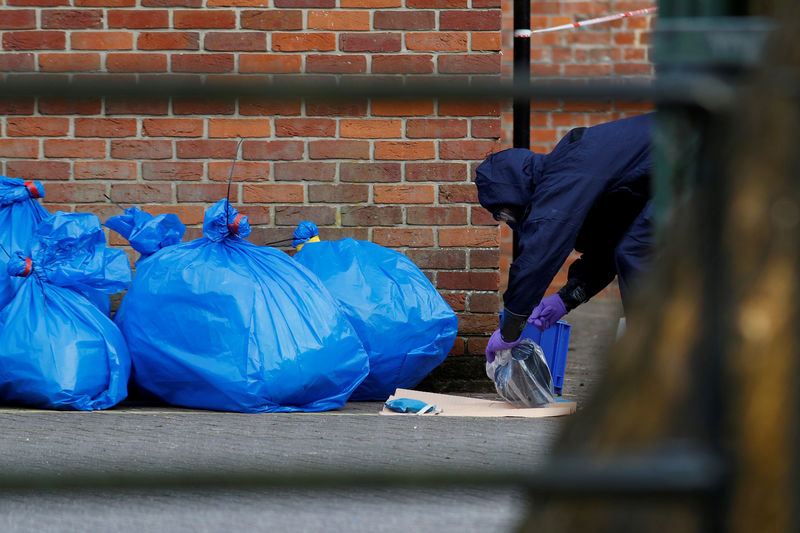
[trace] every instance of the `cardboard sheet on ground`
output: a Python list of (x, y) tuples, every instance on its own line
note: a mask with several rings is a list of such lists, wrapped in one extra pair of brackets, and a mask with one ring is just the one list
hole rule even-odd
[[(562, 416), (575, 412), (578, 403), (568, 401), (555, 403), (546, 407), (534, 408), (517, 408), (502, 400), (491, 400), (402, 389), (396, 389), (395, 393), (386, 401), (398, 398), (410, 398), (432, 404), (443, 411), (437, 415), (427, 414), (421, 416), (451, 416), (474, 417), (528, 417), (532, 418)], [(392, 411), (384, 406), (380, 414), (388, 415), (414, 416)]]

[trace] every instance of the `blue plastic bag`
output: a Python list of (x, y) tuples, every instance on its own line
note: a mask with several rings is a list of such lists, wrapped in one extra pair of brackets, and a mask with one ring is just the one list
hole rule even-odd
[(458, 326), (456, 315), (423, 273), (413, 262), (401, 253), (369, 242), (346, 239), (331, 241), (312, 242), (308, 236), (316, 233), (308, 230), (308, 222), (297, 228), (302, 230), (302, 238), (295, 242), (295, 246), (303, 245), (293, 258), (321, 278), (327, 288), (339, 302), (362, 340), (370, 359), (370, 373), (350, 399), (357, 400), (385, 400), (398, 388), (412, 388), (445, 359), (454, 344)]
[(135, 207), (124, 209), (124, 214), (113, 217), (106, 221), (105, 226), (119, 233), (130, 242), (131, 246), (141, 254), (139, 262), (165, 247), (180, 243), (187, 229), (174, 214), (162, 214), (155, 216), (142, 211)]
[(174, 405), (240, 412), (322, 411), (341, 407), (368, 373), (368, 358), (356, 333), (320, 280), (281, 251), (252, 244), (242, 239), (251, 233), (247, 219), (223, 199), (206, 211), (202, 238), (164, 248), (139, 264), (133, 282), (115, 318), (127, 340), (133, 361), (133, 382), (146, 393)]
[(42, 220), (34, 236), (30, 256), (17, 251), (6, 265), (8, 274), (23, 281), (11, 301), (0, 312), (0, 400), (10, 403), (50, 409), (75, 410), (91, 410), (111, 407), (125, 398), (130, 371), (130, 359), (124, 338), (114, 323), (78, 290), (90, 290), (109, 294), (124, 290), (131, 281), (130, 265), (124, 252), (106, 247), (103, 230), (96, 215), (58, 212)]
[[(11, 256), (18, 251), (29, 256), (33, 237), (39, 224), (50, 215), (35, 199), (45, 197), (45, 190), (40, 181), (28, 181), (0, 176), (0, 244), (3, 248), (0, 252), (0, 310), (10, 301), (17, 289), (22, 283), (22, 279), (9, 277), (5, 268)], [(110, 301), (107, 295), (94, 290), (88, 290), (84, 293), (107, 316), (110, 311)]]

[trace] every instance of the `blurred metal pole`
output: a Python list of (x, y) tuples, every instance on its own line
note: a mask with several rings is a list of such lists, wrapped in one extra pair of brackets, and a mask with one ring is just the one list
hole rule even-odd
[[(530, 0), (514, 0), (513, 75), (513, 80), (516, 88), (527, 88), (530, 84), (530, 36), (517, 36), (517, 30), (530, 30)], [(513, 102), (513, 147), (530, 149), (530, 98), (515, 98)], [(518, 258), (519, 236), (516, 231), (512, 231), (513, 237), (513, 259)]]

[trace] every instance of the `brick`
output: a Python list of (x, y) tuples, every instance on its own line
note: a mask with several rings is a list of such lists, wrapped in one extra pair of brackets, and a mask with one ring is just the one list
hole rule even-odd
[[(142, 210), (155, 216), (162, 214), (172, 213), (178, 216), (182, 223), (187, 225), (202, 224), (203, 222), (206, 206), (176, 205), (147, 205), (141, 206)], [(185, 236), (184, 240), (188, 240)], [(187, 229), (187, 234), (190, 232)]]
[(173, 72), (197, 72), (195, 73), (228, 72), (233, 71), (235, 65), (234, 54), (172, 54), (171, 59), (171, 67)]
[(439, 29), (443, 31), (457, 30), (482, 31), (499, 31), (501, 28), (501, 10), (479, 10), (473, 9), (462, 11), (443, 11), (440, 16)]
[(47, 98), (39, 98), (38, 103), (38, 110), (40, 114), (71, 115), (90, 115), (99, 114), (102, 109), (102, 101), (99, 99), (69, 99)]
[[(7, 162), (5, 174), (10, 177), (31, 180), (55, 180), (64, 181), (69, 180), (71, 173), (71, 163), (60, 161), (39, 161), (11, 160)], [(45, 187), (45, 192), (47, 195), (47, 187)]]
[(100, 10), (92, 9), (68, 10), (57, 9), (53, 10), (43, 10), (41, 13), (41, 29), (78, 29), (103, 28), (103, 12)]
[[(499, 286), (499, 273), (495, 272), (440, 272), (438, 276), (438, 288), (446, 290), (473, 290), (496, 291)], [(496, 328), (497, 316), (489, 316), (485, 319), (492, 325), (487, 328), (481, 327), (481, 331), (490, 331)]]
[(302, 55), (270, 54), (247, 54), (239, 57), (239, 72), (244, 73), (297, 73), (301, 72), (302, 66)]
[(198, 8), (203, 6), (203, 0), (141, 0), (142, 7), (163, 8), (179, 7), (194, 8)]
[(0, 72), (29, 72), (35, 70), (35, 62), (33, 53), (4, 53), (0, 52)]
[(358, 240), (369, 240), (368, 228), (324, 228), (320, 228), (320, 238), (323, 240), (339, 240), (345, 238), (352, 238)]
[(463, 52), (467, 51), (467, 33), (463, 32), (454, 32), (450, 33), (444, 32), (428, 32), (424, 33), (410, 33), (405, 36), (407, 50), (426, 51), (455, 52)]
[[(226, 197), (228, 190), (227, 184), (205, 184), (178, 184), (176, 187), (176, 197), (178, 202), (203, 202), (212, 203)], [(229, 200), (232, 202), (238, 202), (238, 187), (231, 186)]]
[(193, 162), (173, 162), (142, 162), (142, 179), (150, 181), (195, 180), (199, 180), (203, 177), (204, 171), (204, 167), (203, 163)]
[(243, 11), (240, 16), (241, 20), (240, 24), (242, 29), (251, 29), (267, 31), (282, 31), (303, 30), (303, 13), (299, 10), (274, 10), (265, 10)]
[(262, 32), (239, 32), (211, 32), (206, 35), (204, 42), (204, 49), (211, 51), (267, 51), (266, 35)]
[(465, 137), (468, 132), (468, 124), (465, 120), (451, 119), (409, 119), (406, 123), (406, 135), (410, 138), (454, 138)]
[(340, 181), (345, 182), (384, 183), (389, 183), (400, 182), (402, 178), (402, 166), (398, 163), (354, 163), (342, 162), (340, 169)]
[(407, 251), (406, 254), (420, 269), (444, 269), (448, 270), (463, 269), (467, 269), (467, 264), (466, 260), (467, 254), (465, 250), (449, 249), (436, 249), (432, 250), (416, 249)]
[(464, 203), (477, 204), (478, 202), (476, 187), (472, 183), (468, 184), (455, 184), (439, 185), (439, 204), (460, 203)]
[(282, 140), (280, 141), (244, 141), (242, 148), (242, 158), (246, 160), (296, 160), (303, 157), (304, 149), (304, 143), (301, 141), (294, 141)]
[(371, 110), (373, 116), (389, 116), (393, 117), (400, 116), (419, 116), (432, 115), (434, 112), (434, 102), (429, 100), (390, 100), (376, 99), (372, 101)]
[[(497, 329), (498, 323), (498, 316), (495, 314), (458, 314), (459, 326), (459, 334), (488, 334)], [(459, 275), (464, 273), (440, 273), (440, 280), (442, 275), (447, 274), (448, 284), (455, 282), (467, 283), (470, 277)], [(482, 286), (486, 286), (488, 280), (482, 279), (487, 276), (476, 276), (476, 278), (482, 282)], [(444, 288), (440, 282), (440, 289)], [(463, 290), (467, 287), (459, 287)], [(457, 274), (451, 277), (450, 274)], [(483, 290), (492, 290), (490, 289), (480, 289)]]
[(500, 146), (497, 141), (487, 140), (460, 140), (456, 141), (439, 141), (439, 157), (442, 159), (464, 159), (483, 160), (490, 154), (499, 150)]
[(139, 50), (200, 50), (199, 32), (142, 32), (137, 39), (137, 46)]
[(46, 185), (46, 197), (48, 202), (71, 203), (101, 203), (106, 202), (105, 196), (106, 192), (106, 184), (81, 183), (78, 187), (73, 183), (66, 182), (64, 183), (51, 183)]
[(168, 159), (173, 157), (172, 142), (167, 140), (113, 140), (111, 143), (111, 157), (117, 159)]
[(336, 164), (323, 162), (277, 162), (275, 165), (275, 181), (318, 181), (333, 182), (336, 176)]
[(430, 185), (390, 185), (377, 184), (373, 186), (374, 203), (379, 204), (432, 204), (435, 198), (434, 187)]
[(336, 39), (334, 33), (273, 33), (271, 37), (272, 41), (272, 50), (276, 51), (285, 52), (318, 51), (332, 51), (336, 49)]
[(152, 202), (155, 203), (166, 203), (172, 201), (172, 186), (169, 184), (112, 184), (110, 196), (118, 203), (128, 203), (139, 204)]
[[(248, 217), (249, 222), (251, 225), (262, 224), (267, 224), (271, 222), (270, 210), (269, 206), (251, 205), (240, 205), (242, 204), (236, 206), (239, 213)], [(264, 242), (269, 242), (265, 240)]]
[(136, 0), (74, 0), (74, 7), (136, 7)]
[(336, 7), (336, 0), (274, 0), (274, 6), (277, 8), (332, 8)]
[(502, 135), (502, 123), (500, 119), (474, 119), (471, 123), (471, 129), (472, 137), (477, 138), (492, 138), (499, 139)]
[(375, 30), (431, 30), (435, 29), (436, 19), (436, 13), (428, 11), (389, 11), (376, 11), (374, 14), (373, 26)]
[(308, 142), (309, 150), (309, 157), (312, 159), (368, 159), (370, 156), (370, 151), (369, 142), (365, 141), (341, 140), (313, 140)]
[(35, 105), (35, 100), (32, 98), (0, 98), (0, 115), (30, 115), (34, 113)]
[[(237, 161), (234, 168), (233, 178), (234, 182), (247, 181), (264, 181), (270, 178), (270, 163), (263, 162)], [(208, 163), (208, 179), (214, 181), (226, 181), (230, 178), (232, 162), (215, 162), (213, 161)]]
[[(331, 225), (335, 223), (336, 217), (334, 208), (327, 206), (303, 206), (294, 205), (290, 206), (275, 206), (275, 224), (283, 226), (295, 226), (305, 220), (313, 220), (319, 226)], [(290, 235), (286, 235), (282, 238), (286, 238)]]
[(468, 178), (467, 165), (459, 163), (408, 163), (406, 166), (406, 181), (414, 182), (423, 181), (434, 181), (441, 182), (446, 181), (450, 182), (457, 181), (466, 181)]
[(344, 226), (364, 226), (368, 227), (377, 226), (393, 226), (401, 224), (403, 217), (402, 208), (398, 206), (381, 206), (361, 205), (355, 206), (341, 206), (341, 224)]
[(40, 70), (44, 72), (62, 72), (85, 71), (95, 71), (100, 69), (100, 55), (97, 53), (43, 53), (38, 56)]
[(109, 53), (106, 57), (106, 69), (110, 72), (133, 72), (137, 73), (148, 72), (166, 72), (167, 68), (167, 56), (163, 54), (133, 53)]
[(469, 55), (444, 55), (437, 58), (439, 72), (444, 74), (473, 73), (477, 74), (486, 73), (500, 73), (501, 57), (499, 54), (471, 54)]
[(69, 130), (69, 119), (57, 117), (21, 117), (19, 118), (8, 118), (6, 124), (6, 135), (12, 137), (65, 136)]
[(308, 19), (307, 28), (311, 30), (350, 31), (365, 31), (370, 30), (370, 12), (366, 11), (332, 10), (310, 10), (308, 13)]
[(270, 134), (270, 124), (268, 119), (226, 119), (217, 118), (209, 120), (208, 138), (215, 138), (260, 137), (268, 137)]
[(369, 185), (351, 184), (310, 184), (308, 187), (308, 202), (343, 203), (361, 203), (369, 201)]
[(44, 156), (50, 158), (90, 158), (95, 159), (106, 157), (106, 142), (102, 140), (74, 139), (46, 139), (44, 142)]
[(391, 8), (395, 8), (402, 7), (402, 0), (340, 0), (340, 8), (346, 8), (355, 9), (359, 8), (368, 9)]
[(175, 141), (176, 149), (176, 156), (181, 159), (233, 159), (236, 153), (237, 141), (233, 140), (180, 140)]
[(497, 268), (500, 261), (500, 250), (497, 248), (482, 250), (473, 249), (469, 251), (470, 267), (474, 269), (479, 268)]
[(75, 118), (74, 136), (79, 137), (91, 137), (114, 138), (135, 136), (137, 133), (137, 123), (136, 119), (97, 118)]
[(456, 246), (463, 247), (492, 247), (499, 246), (498, 233), (497, 228), (492, 227), (490, 228), (438, 228), (439, 246), (445, 247), (452, 247)]
[(502, 310), (502, 304), (498, 294), (496, 293), (471, 293), (469, 299), (469, 311), (477, 313), (496, 313)]
[(283, 203), (303, 203), (303, 186), (300, 184), (280, 184), (271, 183), (264, 185), (260, 185), (246, 184), (242, 186), (242, 200), (246, 203), (264, 204)]
[(492, 214), (488, 211), (482, 208), (475, 206), (472, 210), (470, 224), (474, 226), (498, 226), (498, 222), (494, 220)]
[(236, 101), (216, 100), (190, 99), (184, 99), (174, 98), (172, 106), (174, 115), (231, 115), (235, 113)]
[[(406, 7), (410, 9), (464, 9), (470, 7), (468, 4), (468, 0), (406, 0)], [(473, 0), (473, 4), (477, 1)], [(474, 5), (472, 7), (478, 7)]]
[(155, 10), (137, 9), (135, 10), (109, 10), (107, 13), (107, 23), (109, 28), (151, 29), (169, 27), (169, 10)]
[(614, 75), (635, 75), (648, 76), (652, 75), (653, 67), (650, 63), (619, 63), (612, 66)]
[(105, 105), (105, 111), (107, 115), (167, 115), (169, 108), (169, 100), (141, 100), (123, 99), (107, 98)]
[(32, 29), (36, 28), (36, 20), (35, 11), (32, 9), (14, 9), (4, 8), (3, 15), (0, 19), (0, 30), (23, 29)]
[(313, 73), (362, 73), (366, 72), (367, 66), (366, 56), (360, 55), (308, 55), (306, 58), (306, 72)]
[(74, 168), (74, 175), (75, 179), (84, 180), (121, 180), (132, 181), (136, 180), (138, 174), (137, 169), (137, 164), (134, 162), (118, 161), (76, 161)]
[[(456, 312), (462, 312), (466, 310), (466, 298), (464, 293), (447, 292), (441, 294), (446, 303)], [(459, 338), (458, 337), (448, 356), (459, 355), (463, 355), (463, 337)]]
[(133, 48), (133, 37), (131, 33), (124, 32), (102, 31), (94, 32), (89, 31), (85, 32), (73, 32), (70, 36), (71, 46), (73, 50), (129, 50)]
[(232, 10), (216, 10), (177, 10), (173, 11), (173, 27), (176, 29), (194, 29), (198, 28), (211, 29), (232, 29), (236, 27), (236, 13)]
[(399, 52), (402, 48), (402, 36), (398, 33), (345, 33), (340, 35), (340, 50), (344, 52)]
[(382, 228), (378, 227), (373, 229), (373, 237), (372, 242), (379, 245), (389, 247), (428, 247), (433, 246), (434, 242), (433, 237), (433, 231), (429, 228)]
[(207, 7), (269, 7), (269, 0), (207, 0)]
[(374, 159), (379, 160), (413, 160), (432, 159), (436, 157), (435, 146), (432, 141), (375, 141)]
[(344, 119), (340, 121), (340, 136), (343, 138), (365, 138), (369, 139), (384, 138), (400, 138), (402, 135), (402, 121), (399, 119)]
[(324, 101), (314, 100), (306, 100), (306, 115), (311, 116), (322, 116), (326, 117), (335, 116), (362, 116), (366, 115), (368, 107), (368, 100), (356, 101), (332, 101), (328, 99)]
[(22, 31), (18, 32), (4, 32), (2, 38), (3, 50), (61, 50), (65, 49), (66, 43), (66, 34), (62, 31)]
[(239, 99), (239, 114), (246, 116), (296, 116), (301, 114), (302, 110), (302, 102), (299, 100), (279, 100)]
[(467, 208), (462, 206), (438, 207), (426, 206), (424, 207), (409, 207), (407, 210), (407, 224), (412, 225), (441, 226), (465, 225), (467, 222)]
[(395, 54), (391, 55), (374, 55), (372, 58), (372, 72), (376, 73), (399, 74), (428, 74), (433, 72), (434, 68), (433, 59), (433, 55), (411, 54)]
[(336, 121), (332, 119), (325, 119), (299, 118), (297, 119), (275, 119), (275, 135), (279, 137), (333, 137), (336, 133)]
[(439, 116), (491, 116), (500, 117), (504, 105), (499, 101), (490, 99), (485, 101), (472, 101), (444, 100), (439, 103)]

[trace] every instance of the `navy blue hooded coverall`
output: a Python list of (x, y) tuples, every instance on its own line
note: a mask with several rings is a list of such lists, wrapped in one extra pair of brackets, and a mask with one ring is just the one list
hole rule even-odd
[(507, 291), (503, 295), (505, 313), (527, 317), (542, 298), (548, 286), (573, 249), (582, 254), (569, 268), (567, 284), (558, 292), (568, 311), (588, 300), (611, 282), (618, 273), (624, 306), (629, 296), (629, 282), (645, 269), (652, 246), (650, 218), (651, 132), (653, 114), (648, 114), (570, 131), (549, 154), (538, 154), (526, 149), (509, 149), (491, 155), (477, 168), (475, 181), (481, 205), (494, 214), (502, 207), (512, 207), (523, 216), (513, 228), (519, 235), (519, 253), (510, 267)]

